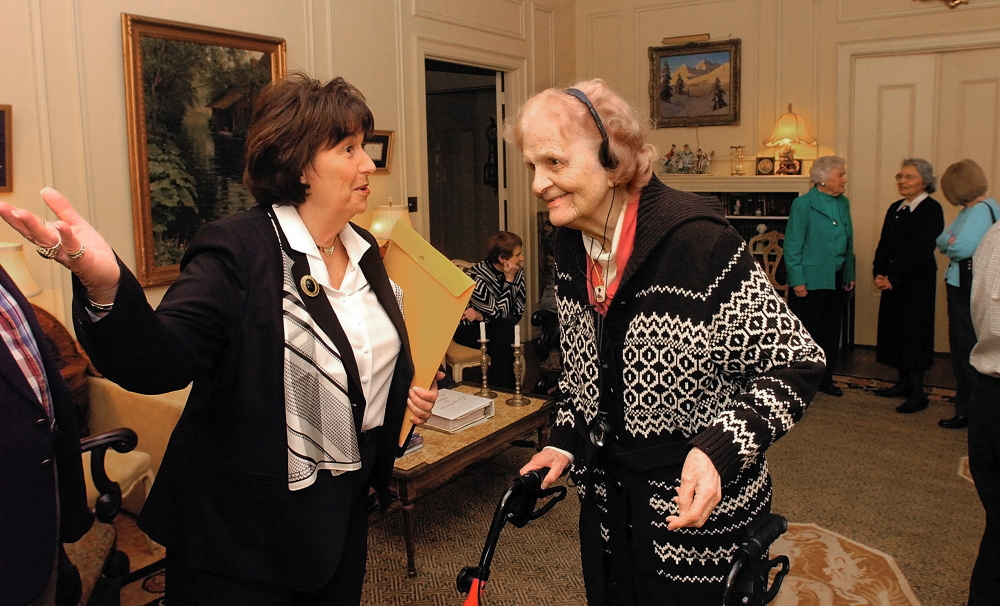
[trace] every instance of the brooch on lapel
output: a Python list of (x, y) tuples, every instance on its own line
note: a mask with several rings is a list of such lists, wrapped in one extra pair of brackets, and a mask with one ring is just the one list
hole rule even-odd
[(318, 283), (312, 276), (307, 274), (300, 279), (300, 288), (308, 297), (316, 297), (320, 292), (320, 288)]

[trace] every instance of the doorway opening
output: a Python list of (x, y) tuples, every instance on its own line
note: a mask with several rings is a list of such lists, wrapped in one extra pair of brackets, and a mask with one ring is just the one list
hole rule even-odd
[(430, 243), (450, 259), (458, 258), (474, 262), (484, 259), (487, 237), (506, 227), (506, 210), (500, 196), (505, 179), (498, 138), (498, 124), (502, 122), (502, 116), (498, 116), (498, 97), (503, 91), (503, 73), (482, 68), (429, 59), (425, 59), (425, 67), (429, 213)]

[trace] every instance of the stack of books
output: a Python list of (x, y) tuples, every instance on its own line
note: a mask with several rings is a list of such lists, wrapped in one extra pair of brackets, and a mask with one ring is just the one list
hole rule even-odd
[(418, 433), (415, 430), (411, 435), (411, 436), (408, 442), (403, 456), (407, 455), (423, 447), (424, 438)]
[(453, 434), (469, 426), (493, 417), (495, 413), (494, 401), (491, 399), (447, 389), (441, 389), (431, 415), (423, 426), (447, 433)]

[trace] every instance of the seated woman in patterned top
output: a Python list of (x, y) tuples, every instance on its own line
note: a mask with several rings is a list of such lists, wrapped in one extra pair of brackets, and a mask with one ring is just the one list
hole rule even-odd
[(454, 335), (455, 342), (479, 350), (479, 322), (486, 322), (487, 352), (491, 358), (488, 381), (491, 386), (513, 390), (515, 383), (513, 368), (513, 347), (514, 333), (523, 314), (525, 303), (525, 281), (522, 267), (523, 263), (522, 239), (516, 234), (502, 230), (489, 238), (487, 258), (466, 271), (476, 282), (470, 302)]
[(530, 98), (507, 129), (507, 140), (522, 150), (536, 196), (546, 202), (552, 224), (563, 370), (550, 442), (520, 472), (551, 468), (542, 483), (551, 484), (568, 468), (581, 497), (580, 539), (584, 581), (590, 606), (698, 606), (720, 602), (725, 575), (748, 526), (769, 511), (772, 490), (764, 451), (796, 423), (813, 397), (825, 369), (823, 352), (775, 291), (738, 234), (707, 198), (667, 188), (652, 172), (656, 149), (646, 142), (645, 120), (601, 80), (590, 80), (569, 89), (548, 89)]

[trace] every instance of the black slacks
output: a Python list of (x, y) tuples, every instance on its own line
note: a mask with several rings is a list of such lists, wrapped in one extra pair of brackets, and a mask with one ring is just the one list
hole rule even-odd
[(956, 394), (955, 403), (957, 416), (968, 416), (968, 411), (974, 377), (977, 373), (971, 365), (969, 359), (977, 340), (971, 316), (969, 293), (961, 288), (946, 284), (948, 311), (950, 356), (956, 381)]
[[(831, 385), (833, 381), (832, 376), (839, 357), (841, 325), (843, 309), (846, 293), (842, 288), (809, 290), (805, 297), (797, 297), (793, 291), (789, 295), (789, 308), (801, 321), (812, 337), (823, 350), (826, 357), (826, 368), (820, 386), (825, 387)], [(840, 271), (835, 284), (841, 284)]]
[(977, 560), (973, 568), (968, 606), (984, 606), (995, 603), (1000, 593), (1000, 378), (988, 376), (976, 372), (969, 410), (969, 424), (968, 441), (970, 469), (986, 514), (986, 524)]
[[(367, 475), (374, 463), (376, 450), (376, 439), (361, 442), (362, 469), (334, 476), (328, 471), (320, 471), (315, 484), (302, 490), (321, 489), (327, 492), (341, 490), (347, 492), (343, 501), (350, 504), (343, 545), (335, 571), (330, 579), (317, 589), (301, 590), (289, 586), (232, 577), (227, 575), (188, 567), (181, 558), (168, 555), (165, 562), (166, 599), (171, 606), (360, 606), (367, 559), (368, 519), (367, 499), (368, 493)], [(288, 536), (287, 541), (294, 542), (295, 536)], [(330, 507), (337, 507), (336, 503), (331, 500)], [(365, 474), (359, 477), (351, 474)]]

